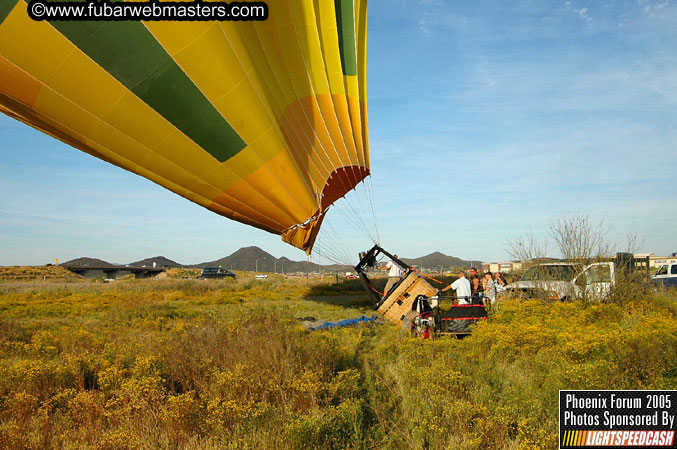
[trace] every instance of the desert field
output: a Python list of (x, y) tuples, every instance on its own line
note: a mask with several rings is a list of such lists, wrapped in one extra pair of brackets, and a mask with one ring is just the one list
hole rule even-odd
[(419, 340), (386, 323), (320, 331), (305, 330), (300, 319), (337, 320), (375, 314), (358, 280), (287, 278), (272, 275), (266, 281), (240, 275), (238, 280), (201, 281), (183, 278), (185, 273), (159, 280), (126, 280), (108, 283), (63, 278), (63, 274), (24, 276), (15, 272), (0, 281), (0, 449), (302, 449), (557, 449), (558, 389), (677, 389), (677, 292), (673, 290), (633, 296), (622, 302), (603, 304), (506, 300), (493, 309), (489, 320), (476, 326), (473, 334), (464, 339)]

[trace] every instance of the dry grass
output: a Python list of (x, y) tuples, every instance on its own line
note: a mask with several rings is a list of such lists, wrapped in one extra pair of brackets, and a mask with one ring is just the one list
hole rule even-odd
[(199, 281), (187, 279), (141, 280), (103, 284), (85, 283), (5, 289), (0, 296), (0, 448), (146, 449), (391, 448), (412, 449), (557, 448), (557, 389), (576, 388), (677, 388), (677, 308), (674, 291), (618, 304), (502, 302), (492, 317), (465, 340), (415, 341), (388, 324), (310, 333), (299, 325), (298, 317), (314, 316), (327, 321), (372, 314), (366, 294), (350, 283), (320, 284), (314, 280), (274, 278), (262, 281), (240, 276), (238, 280)]
[(67, 269), (61, 266), (0, 266), (0, 282), (6, 282), (19, 281), (24, 282), (28, 281), (47, 282), (72, 282), (83, 281), (82, 277), (71, 272)]

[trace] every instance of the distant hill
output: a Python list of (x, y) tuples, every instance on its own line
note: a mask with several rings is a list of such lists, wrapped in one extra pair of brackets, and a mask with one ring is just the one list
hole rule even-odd
[[(256, 267), (256, 260), (260, 259), (258, 266), (260, 271), (267, 271), (268, 264), (271, 260), (275, 260), (275, 257), (256, 246), (252, 246), (242, 248), (228, 256), (215, 260), (201, 263), (189, 266), (195, 268), (203, 268), (209, 266), (221, 266), (228, 269), (253, 271)], [(273, 264), (270, 265), (272, 271)]]
[[(276, 258), (267, 252), (255, 246), (250, 246), (238, 250), (232, 254), (223, 258), (190, 266), (196, 268), (202, 268), (208, 266), (221, 266), (225, 268), (234, 270), (255, 271), (258, 259), (258, 272), (283, 272), (287, 273), (300, 272), (318, 272), (318, 264), (302, 261), (293, 261), (286, 257)], [(406, 263), (412, 266), (420, 267), (422, 260), (424, 269), (442, 270), (448, 270), (453, 266), (469, 266), (471, 262), (456, 257), (445, 255), (439, 252), (435, 252), (428, 255), (416, 258), (400, 258)], [(323, 265), (321, 269), (341, 272), (353, 270), (349, 267), (336, 265)], [(476, 260), (471, 263), (481, 267), (481, 262)]]
[[(285, 257), (277, 258), (256, 246), (251, 246), (240, 249), (228, 256), (216, 260), (189, 266), (195, 268), (201, 268), (209, 266), (221, 266), (225, 268), (233, 270), (254, 271), (258, 267), (258, 272), (276, 272), (281, 273), (306, 272), (318, 271), (318, 265), (304, 261), (293, 261)], [(324, 270), (329, 266), (322, 266)]]
[(418, 269), (422, 264), (424, 269), (439, 270), (449, 270), (452, 266), (457, 267), (470, 266), (471, 264), (477, 267), (481, 267), (481, 261), (476, 260), (472, 261), (463, 260), (453, 256), (449, 256), (439, 252), (434, 252), (434, 253), (416, 258), (400, 258), (402, 261), (411, 266), (416, 266)]
[[(256, 270), (258, 260), (258, 272), (265, 272), (291, 273), (300, 272), (315, 272), (319, 270), (318, 264), (305, 261), (293, 261), (286, 257), (277, 258), (257, 246), (243, 247), (228, 256), (215, 260), (192, 265), (184, 265), (163, 256), (157, 256), (130, 263), (127, 265), (138, 267), (152, 267), (154, 261), (157, 268), (164, 267), (176, 268), (180, 267), (193, 268), (202, 268), (210, 266), (219, 266), (233, 270), (252, 271)], [(405, 263), (418, 268), (422, 264), (425, 270), (448, 270), (453, 266), (469, 266), (471, 262), (437, 252), (417, 258), (401, 258)], [(77, 267), (112, 267), (116, 265), (98, 259), (84, 257), (62, 263), (66, 266)], [(336, 272), (352, 271), (352, 267), (333, 265), (323, 265), (321, 270), (338, 271)], [(472, 264), (476, 266), (481, 266), (481, 262), (476, 260)]]
[(116, 267), (116, 265), (110, 263), (99, 259), (87, 257), (81, 257), (59, 264), (68, 267)]
[(130, 266), (139, 267), (153, 267), (153, 263), (155, 263), (156, 267), (161, 268), (161, 267), (176, 268), (182, 267), (182, 265), (178, 263), (163, 256), (155, 256), (157, 257), (148, 258), (138, 261), (127, 264)]

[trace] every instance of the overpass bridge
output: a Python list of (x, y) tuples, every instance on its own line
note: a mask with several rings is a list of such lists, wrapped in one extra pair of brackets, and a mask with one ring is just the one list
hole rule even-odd
[(145, 278), (150, 278), (156, 276), (164, 270), (163, 268), (123, 266), (63, 266), (72, 272), (87, 278), (95, 278), (114, 279), (131, 274), (135, 276), (136, 279)]

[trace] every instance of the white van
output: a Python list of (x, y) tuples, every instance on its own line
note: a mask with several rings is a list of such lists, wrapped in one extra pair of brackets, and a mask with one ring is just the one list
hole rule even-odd
[(677, 263), (669, 263), (671, 264), (666, 264), (660, 267), (656, 274), (651, 278), (651, 282), (657, 285), (661, 285), (665, 287), (677, 287)]

